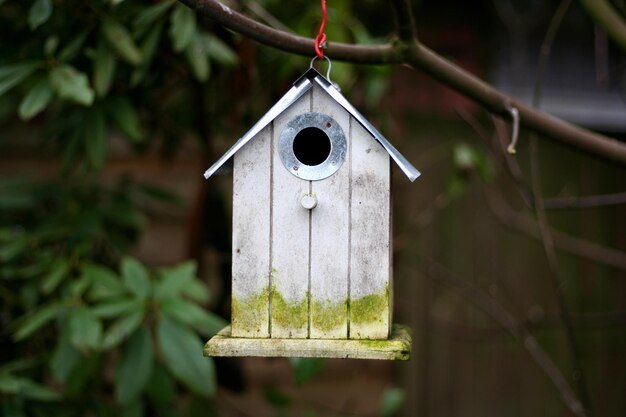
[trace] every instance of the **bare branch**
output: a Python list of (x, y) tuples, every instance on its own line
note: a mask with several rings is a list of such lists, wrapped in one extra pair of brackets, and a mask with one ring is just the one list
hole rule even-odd
[(463, 281), (454, 277), (452, 273), (444, 267), (431, 260), (427, 260), (427, 274), (433, 279), (439, 281), (471, 302), (490, 316), (510, 333), (513, 338), (521, 343), (533, 360), (551, 381), (559, 392), (563, 401), (573, 414), (579, 417), (586, 417), (584, 409), (564, 375), (546, 352), (541, 347), (535, 338), (502, 304), (485, 292), (477, 288), (468, 285)]
[(580, 196), (560, 197), (556, 198), (544, 199), (544, 208), (553, 210), (556, 209), (583, 208), (588, 208), (603, 207), (613, 205), (619, 205), (626, 204), (626, 192), (609, 194), (602, 195)]
[[(608, 266), (622, 270), (626, 270), (626, 253), (619, 250), (603, 246), (594, 242), (551, 229), (555, 247), (561, 251), (568, 252), (581, 258), (586, 259)], [(503, 203), (503, 200), (485, 188), (485, 195), (488, 206), (495, 217), (504, 227), (527, 235), (536, 239), (540, 239), (540, 234), (538, 228), (537, 223), (527, 215), (518, 213)]]
[(400, 39), (408, 43), (412, 43), (417, 41), (417, 31), (412, 8), (411, 5), (410, 0), (394, 0), (392, 3), (397, 31)]
[(607, 0), (579, 0), (596, 23), (604, 29), (615, 43), (624, 51), (626, 51), (626, 23), (614, 9)]
[[(541, 179), (538, 142), (537, 136), (533, 133), (530, 138), (530, 156), (531, 186), (533, 197), (534, 207), (542, 243), (551, 273), (555, 294), (561, 314), (563, 326), (574, 370), (579, 376), (576, 381), (583, 408), (591, 412), (591, 405), (585, 376), (580, 357), (580, 353), (566, 299), (561, 287), (562, 276), (554, 244), (553, 236), (548, 222), (541, 189)], [(562, 22), (571, 4), (571, 0), (562, 0), (554, 14), (542, 43), (533, 97), (533, 107), (539, 107), (545, 71), (550, 57), (552, 45)]]
[[(392, 44), (369, 46), (329, 42), (326, 55), (334, 59), (365, 64), (409, 64), (424, 71), (443, 83), (477, 102), (490, 111), (505, 118), (509, 115), (508, 108), (515, 107), (519, 110), (522, 125), (540, 134), (586, 151), (604, 158), (626, 163), (626, 145), (614, 139), (587, 130), (532, 108), (503, 93), (466, 71), (448, 61), (421, 44), (413, 43), (409, 44), (400, 41)], [(197, 11), (200, 15), (211, 17), (225, 27), (266, 45), (271, 46), (283, 51), (308, 56), (314, 56), (314, 40), (274, 29), (248, 18), (216, 0), (178, 0)]]

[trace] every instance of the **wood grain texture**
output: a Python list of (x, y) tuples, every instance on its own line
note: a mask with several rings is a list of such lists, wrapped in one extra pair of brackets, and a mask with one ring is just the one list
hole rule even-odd
[(235, 337), (269, 337), (269, 303), (270, 253), (270, 203), (271, 145), (271, 125), (259, 132), (256, 138), (241, 149), (234, 157), (232, 259), (232, 332)]
[(282, 338), (306, 338), (308, 334), (309, 311), (308, 306), (309, 278), (309, 211), (301, 206), (300, 199), (305, 193), (309, 193), (310, 182), (299, 179), (285, 169), (278, 152), (278, 145), (280, 134), (288, 122), (297, 115), (310, 111), (311, 93), (307, 92), (289, 108), (274, 120), (273, 160), (272, 193), (273, 198), (271, 232), (271, 278), (272, 284), (270, 293), (271, 303), (271, 337)]
[[(350, 213), (349, 209), (350, 169), (349, 159), (346, 155), (346, 160), (336, 173), (325, 179), (312, 182), (312, 192), (317, 198), (318, 204), (311, 212), (311, 320), (310, 337), (324, 339), (334, 338), (347, 339), (348, 315), (347, 305), (348, 297), (349, 259), (349, 223)], [(349, 146), (348, 136), (349, 132), (349, 113), (320, 88), (316, 85), (313, 89), (312, 111), (325, 114), (333, 118), (343, 131)]]
[(355, 119), (350, 122), (352, 143), (351, 164), (352, 179), (351, 184), (350, 289), (350, 339), (387, 339), (390, 331), (390, 299), (389, 295), (390, 261), (390, 159), (387, 153), (365, 130)]
[(247, 357), (251, 356), (260, 357), (312, 357), (393, 360), (401, 360), (405, 361), (410, 359), (412, 340), (408, 327), (395, 325), (389, 340), (344, 340), (304, 339), (260, 339), (232, 338), (229, 325), (206, 343), (204, 349), (204, 356)]

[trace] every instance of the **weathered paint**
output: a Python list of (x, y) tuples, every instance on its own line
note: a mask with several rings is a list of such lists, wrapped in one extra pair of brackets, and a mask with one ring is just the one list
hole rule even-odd
[(308, 298), (309, 284), (309, 211), (303, 208), (300, 203), (301, 196), (310, 192), (310, 183), (296, 177), (286, 170), (279, 156), (278, 146), (280, 134), (287, 123), (297, 115), (309, 111), (310, 107), (311, 94), (309, 91), (274, 120), (274, 136), (272, 147), (273, 158), (272, 177), (271, 255), (271, 268), (276, 271), (272, 274), (270, 295), (271, 311), (270, 319), (271, 337), (280, 338), (306, 338), (308, 334), (308, 304), (304, 303), (304, 309), (291, 309), (298, 315), (291, 320), (287, 320), (281, 307), (302, 306), (302, 300)]
[[(267, 290), (269, 286), (270, 256), (270, 204), (271, 156), (270, 152), (272, 129), (271, 124), (261, 131), (256, 139), (245, 145), (234, 157), (232, 257), (233, 335), (240, 337), (269, 337), (269, 296)], [(241, 308), (242, 303), (251, 304), (247, 301), (253, 301), (254, 309), (250, 310)]]
[(353, 339), (385, 339), (389, 336), (390, 326), (390, 311), (388, 288), (390, 277), (390, 159), (388, 153), (353, 119), (351, 123), (351, 201), (350, 266), (350, 328), (349, 337)]
[(332, 117), (343, 131), (348, 145), (347, 153), (342, 167), (332, 176), (320, 181), (312, 181), (311, 185), (318, 202), (317, 206), (311, 212), (311, 262), (311, 318), (310, 337), (326, 339), (333, 338), (346, 339), (348, 332), (348, 310), (347, 306), (349, 271), (349, 225), (350, 221), (349, 198), (350, 190), (349, 141), (349, 114), (317, 85), (312, 89), (312, 111), (322, 113)]
[[(233, 337), (319, 339), (386, 339), (389, 335), (391, 319), (390, 275), (391, 255), (390, 234), (389, 155), (347, 112), (315, 88), (296, 102), (235, 156), (235, 172), (233, 210)], [(278, 155), (277, 144), (282, 129), (291, 118), (308, 111), (318, 111), (329, 115), (340, 124), (348, 139), (348, 153), (341, 169), (329, 178), (319, 181), (305, 181), (294, 176), (285, 169)], [(309, 212), (299, 202), (304, 194), (314, 194), (319, 204)]]
[(394, 326), (390, 336), (388, 340), (359, 340), (337, 339), (274, 339), (262, 338), (256, 339), (232, 338), (229, 325), (209, 341), (204, 348), (204, 356), (222, 356), (237, 357), (248, 356), (271, 357), (312, 357), (335, 358), (373, 359), (384, 360), (409, 360), (411, 353), (411, 334), (405, 326)]

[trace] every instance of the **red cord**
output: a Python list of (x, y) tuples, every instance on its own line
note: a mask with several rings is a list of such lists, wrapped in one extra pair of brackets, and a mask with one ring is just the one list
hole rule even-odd
[(315, 51), (317, 56), (320, 60), (324, 59), (324, 54), (323, 50), (325, 46), (324, 45), (326, 41), (326, 35), (324, 31), (327, 21), (327, 15), (326, 0), (321, 0), (322, 16), (322, 20), (317, 37), (315, 39)]

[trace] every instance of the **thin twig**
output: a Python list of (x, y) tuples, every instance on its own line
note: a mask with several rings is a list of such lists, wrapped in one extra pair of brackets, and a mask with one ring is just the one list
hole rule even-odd
[(418, 39), (417, 34), (417, 30), (410, 0), (393, 0), (392, 3), (396, 28), (400, 39), (406, 42), (411, 43), (417, 42)]
[(544, 209), (550, 209), (591, 208), (604, 207), (614, 205), (621, 205), (626, 204), (626, 192), (610, 194), (599, 195), (583, 196), (560, 197), (556, 198), (544, 199)]
[(548, 354), (543, 350), (535, 338), (502, 304), (485, 292), (475, 287), (471, 287), (461, 280), (457, 278), (446, 268), (432, 260), (423, 260), (426, 265), (426, 273), (433, 279), (440, 282), (463, 297), (467, 299), (490, 316), (510, 333), (513, 338), (522, 343), (525, 349), (534, 361), (554, 385), (560, 394), (563, 401), (570, 411), (579, 417), (587, 417), (586, 413), (567, 380)]
[[(626, 253), (616, 249), (606, 247), (591, 241), (551, 229), (550, 231), (557, 249), (592, 261), (626, 271)], [(488, 207), (496, 219), (505, 227), (525, 234), (536, 239), (542, 239), (536, 222), (526, 215), (516, 212), (505, 204), (503, 197), (496, 197), (495, 193), (485, 187), (483, 189)], [(521, 170), (516, 160), (506, 155), (504, 141), (500, 140), (497, 145), (489, 147), (498, 149), (499, 161), (504, 165), (515, 184), (514, 190), (517, 190), (528, 208), (534, 209), (534, 199), (533, 194), (524, 181)], [(602, 196), (589, 196), (589, 201), (583, 196), (579, 208), (588, 203), (588, 207), (612, 204), (620, 204), (622, 194)], [(487, 144), (491, 144), (486, 130), (473, 116), (459, 109), (457, 113)], [(418, 219), (422, 218), (426, 221), (417, 225), (423, 228), (432, 221), (438, 207), (433, 203), (423, 211)], [(564, 208), (571, 201), (567, 198), (562, 200), (558, 199), (544, 200), (544, 204), (550, 203), (555, 208)], [(504, 124), (494, 119), (497, 136), (506, 135)], [(626, 193), (622, 196), (626, 199)]]
[(579, 0), (587, 10), (590, 16), (594, 19), (596, 23), (604, 29), (615, 43), (620, 46), (623, 51), (626, 51), (626, 23), (619, 14), (612, 6), (609, 1), (605, 0)]
[[(391, 44), (369, 46), (330, 42), (325, 52), (330, 58), (364, 64), (406, 64), (420, 69), (441, 82), (479, 103), (489, 111), (502, 117), (506, 117), (511, 106), (518, 108), (522, 125), (542, 135), (581, 149), (604, 158), (626, 163), (626, 144), (621, 142), (574, 125), (526, 105), (505, 94), (427, 48), (422, 44), (399, 41)], [(210, 17), (226, 27), (245, 36), (283, 51), (308, 56), (312, 55), (314, 40), (274, 29), (251, 19), (241, 14), (216, 0), (178, 0), (196, 10), (199, 15)]]
[[(550, 232), (552, 236), (555, 247), (560, 250), (594, 262), (622, 270), (626, 270), (626, 253), (616, 249), (605, 247), (594, 242), (551, 229)], [(503, 199), (497, 196), (486, 188), (484, 188), (486, 201), (490, 210), (496, 219), (505, 227), (525, 234), (536, 239), (541, 238), (537, 223), (527, 215), (518, 213), (506, 205)]]
[(281, 30), (285, 32), (293, 33), (293, 31), (268, 11), (259, 3), (256, 1), (251, 0), (246, 2), (245, 5), (248, 9), (254, 13), (262, 19), (272, 27)]
[[(575, 334), (566, 299), (561, 287), (562, 278), (553, 238), (548, 222), (541, 191), (541, 176), (539, 159), (538, 140), (536, 134), (531, 134), (529, 150), (530, 157), (531, 185), (536, 216), (542, 243), (548, 263), (561, 316), (567, 342), (571, 356), (574, 374), (579, 376), (574, 380), (576, 381), (581, 402), (585, 410), (591, 413), (591, 407), (585, 375)], [(553, 43), (562, 21), (571, 4), (571, 0), (562, 0), (559, 5), (553, 17), (542, 43), (533, 97), (533, 106), (539, 108), (544, 78), (550, 56)]]

